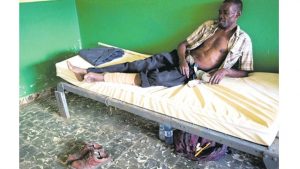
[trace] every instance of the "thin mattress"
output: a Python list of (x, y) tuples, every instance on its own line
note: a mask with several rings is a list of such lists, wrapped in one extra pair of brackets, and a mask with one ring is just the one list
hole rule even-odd
[[(96, 93), (114, 98), (140, 107), (160, 113), (185, 121), (224, 133), (233, 136), (250, 141), (255, 143), (270, 146), (275, 138), (279, 128), (278, 111), (279, 94), (278, 85), (279, 75), (276, 73), (271, 73), (255, 72), (244, 78), (224, 78), (218, 85), (200, 84), (195, 87), (191, 88), (186, 85), (181, 85), (168, 88), (161, 86), (157, 86), (145, 88), (124, 84), (119, 84), (107, 82), (99, 82), (91, 83), (81, 82), (77, 80), (72, 72), (68, 70), (66, 62), (67, 60), (76, 66), (84, 68), (92, 67), (93, 66), (77, 55), (66, 60), (56, 63), (56, 71), (58, 76), (76, 86), (92, 91)], [(122, 57), (101, 65), (100, 67), (147, 58), (149, 55), (142, 54), (124, 49), (125, 53)], [(104, 46), (110, 46), (105, 44), (100, 44)]]

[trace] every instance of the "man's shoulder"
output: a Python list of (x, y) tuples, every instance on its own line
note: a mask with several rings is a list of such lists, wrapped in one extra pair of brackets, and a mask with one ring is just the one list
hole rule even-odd
[(251, 42), (251, 39), (248, 33), (243, 30), (240, 28), (239, 29), (239, 37), (242, 38), (247, 39), (245, 40), (250, 40)]
[(217, 23), (217, 21), (215, 20), (206, 20), (208, 21), (204, 21), (202, 25), (210, 26), (218, 24)]

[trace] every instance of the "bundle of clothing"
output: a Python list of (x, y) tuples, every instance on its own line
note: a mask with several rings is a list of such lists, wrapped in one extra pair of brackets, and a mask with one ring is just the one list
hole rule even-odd
[(79, 51), (79, 56), (80, 56), (88, 62), (94, 66), (98, 66), (99, 65), (113, 60), (121, 57), (124, 55), (124, 51), (122, 49), (110, 47), (96, 47), (98, 48), (83, 49)]
[(206, 139), (190, 133), (179, 130), (176, 130), (174, 134), (174, 138), (175, 150), (177, 153), (181, 153), (181, 154), (189, 159), (196, 161), (215, 161), (220, 159), (224, 157), (228, 151), (228, 146), (223, 144), (218, 143), (214, 141)]

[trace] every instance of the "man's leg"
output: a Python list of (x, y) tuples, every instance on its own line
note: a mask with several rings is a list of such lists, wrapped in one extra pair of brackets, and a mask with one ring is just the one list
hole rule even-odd
[[(156, 86), (160, 86), (171, 87), (187, 83), (189, 79), (184, 75), (182, 75), (179, 68), (178, 67), (174, 67), (166, 70), (158, 70), (158, 69), (154, 71), (145, 72), (140, 73), (141, 82), (141, 86), (143, 87)], [(192, 76), (193, 72), (192, 68), (191, 70), (190, 68), (190, 76)]]
[(69, 62), (67, 62), (69, 68), (75, 75), (78, 80), (82, 82), (84, 75), (90, 72), (96, 73), (113, 72), (134, 73), (144, 72), (153, 70), (166, 67), (176, 67), (179, 65), (179, 61), (176, 49), (171, 52), (169, 53), (163, 53), (155, 55), (152, 56), (143, 60), (140, 60), (132, 62), (128, 62), (120, 64), (105, 67), (101, 68), (92, 68), (84, 69), (74, 66)]
[(139, 86), (141, 85), (141, 82), (140, 75), (136, 73), (95, 73), (91, 72), (84, 75), (84, 81), (89, 82), (96, 82), (100, 81), (105, 82), (110, 82), (123, 84), (127, 84)]
[(101, 68), (89, 68), (88, 67), (87, 72), (101, 73), (108, 72), (115, 72), (132, 73), (136, 73), (154, 70), (155, 69), (159, 69), (165, 67), (170, 67), (177, 66), (179, 65), (179, 61), (176, 49), (169, 53), (163, 53), (155, 55), (152, 56), (143, 60), (139, 60), (131, 62), (128, 62), (120, 64), (105, 67)]

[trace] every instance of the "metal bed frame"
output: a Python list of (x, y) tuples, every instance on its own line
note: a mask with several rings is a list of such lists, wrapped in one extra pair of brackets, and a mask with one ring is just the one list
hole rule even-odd
[(142, 108), (138, 106), (131, 104), (103, 95), (92, 92), (86, 89), (81, 88), (65, 82), (59, 82), (57, 85), (57, 89), (55, 92), (60, 114), (66, 118), (70, 118), (70, 114), (69, 112), (65, 94), (65, 91), (68, 91), (78, 95), (98, 101), (104, 103), (108, 106), (113, 106), (120, 109), (159, 123), (169, 124), (173, 127), (208, 139), (213, 140), (219, 143), (227, 145), (235, 149), (263, 158), (263, 161), (267, 169), (275, 169), (279, 168), (279, 139), (278, 134), (271, 146), (265, 146), (251, 142), (232, 136), (213, 130), (197, 125), (175, 118), (166, 115)]

